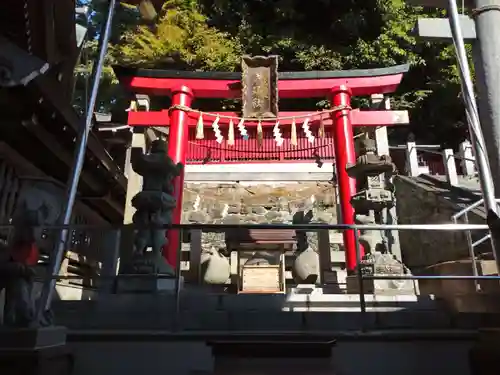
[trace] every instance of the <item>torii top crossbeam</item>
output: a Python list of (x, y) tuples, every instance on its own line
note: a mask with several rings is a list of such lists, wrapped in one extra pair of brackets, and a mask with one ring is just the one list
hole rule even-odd
[[(278, 92), (280, 98), (303, 98), (326, 97), (330, 95), (332, 87), (337, 87), (345, 85), (350, 89), (353, 96), (362, 96), (376, 94), (393, 93), (401, 82), (403, 75), (410, 69), (408, 64), (388, 68), (335, 71), (287, 72), (279, 72), (278, 77)], [(189, 87), (196, 98), (216, 98), (225, 99), (241, 97), (241, 74), (228, 72), (199, 72), (139, 69), (114, 66), (114, 71), (121, 83), (131, 92), (139, 94), (169, 96), (173, 90), (182, 85)]]

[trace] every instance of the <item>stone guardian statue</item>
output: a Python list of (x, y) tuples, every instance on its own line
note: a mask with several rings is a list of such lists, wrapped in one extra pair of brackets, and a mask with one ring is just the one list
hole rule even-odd
[(135, 234), (133, 263), (131, 273), (148, 274), (167, 274), (174, 275), (173, 265), (169, 265), (163, 257), (162, 250), (167, 243), (166, 230), (158, 227), (172, 223), (172, 212), (177, 203), (173, 195), (173, 179), (181, 174), (183, 167), (182, 163), (175, 164), (167, 154), (166, 143), (162, 140), (156, 140), (152, 142), (150, 153), (145, 154), (139, 149), (132, 149), (132, 166), (135, 172), (143, 177), (143, 189), (132, 200), (132, 204), (137, 210), (133, 217), (133, 222), (138, 228)]

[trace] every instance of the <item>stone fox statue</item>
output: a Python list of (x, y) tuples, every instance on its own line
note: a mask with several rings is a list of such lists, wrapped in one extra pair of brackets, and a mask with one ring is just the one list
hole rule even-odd
[(2, 251), (0, 263), (0, 291), (5, 289), (5, 298), (3, 320), (3, 326), (26, 327), (35, 324), (35, 305), (32, 296), (32, 291), (33, 281), (35, 274), (33, 267), (38, 263), (39, 253), (35, 238), (35, 226), (39, 225), (39, 212), (29, 210), (22, 204), (14, 216), (12, 222), (14, 226), (14, 232), (10, 242)]

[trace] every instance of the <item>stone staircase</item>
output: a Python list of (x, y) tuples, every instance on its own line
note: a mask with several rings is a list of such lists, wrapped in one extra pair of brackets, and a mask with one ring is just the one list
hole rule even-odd
[(362, 313), (360, 306), (360, 296), (352, 294), (331, 294), (313, 286), (304, 285), (289, 290), (287, 294), (230, 294), (214, 293), (200, 288), (190, 287), (183, 289), (180, 294), (178, 306), (174, 295), (170, 293), (150, 294), (96, 294), (89, 300), (55, 300), (53, 306), (57, 323), (75, 331), (99, 330), (126, 330), (130, 331), (153, 330), (184, 332), (233, 332), (242, 331), (305, 332), (328, 331), (357, 331), (361, 329), (381, 330), (400, 329), (468, 329), (500, 323), (500, 315), (484, 313), (453, 313), (445, 303), (430, 296), (402, 295), (365, 295), (366, 312)]
[[(395, 178), (398, 224), (435, 224), (452, 223), (452, 216), (481, 199), (475, 180), (470, 178), (460, 186), (452, 186), (439, 176), (421, 175), (417, 177), (398, 176)], [(465, 231), (399, 231), (403, 262), (416, 273), (425, 268), (439, 263), (469, 258), (468, 244)], [(483, 207), (479, 206), (468, 213), (469, 224), (485, 224), (486, 214)], [(487, 240), (475, 248), (475, 252), (479, 255), (491, 252), (491, 248)], [(471, 231), (473, 242), (483, 238), (487, 231)], [(460, 218), (459, 223), (463, 222)]]

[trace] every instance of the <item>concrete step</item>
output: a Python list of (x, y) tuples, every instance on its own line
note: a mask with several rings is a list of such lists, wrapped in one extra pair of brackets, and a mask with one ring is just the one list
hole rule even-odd
[(429, 296), (401, 295), (365, 295), (366, 313), (361, 312), (359, 295), (347, 294), (329, 294), (312, 286), (303, 286), (291, 290), (285, 295), (236, 295), (209, 293), (201, 290), (182, 290), (178, 305), (173, 294), (105, 294), (96, 296), (96, 299), (83, 301), (54, 301), (53, 306), (57, 323), (73, 329), (156, 329), (167, 330), (171, 329), (184, 330), (281, 330), (285, 331), (302, 330), (359, 330), (363, 325), (372, 329), (407, 328), (418, 329), (475, 328), (500, 324), (500, 314), (480, 313), (462, 313), (450, 312), (441, 302)]
[[(230, 312), (253, 311), (261, 311), (265, 312), (278, 311), (323, 311), (327, 312), (352, 311), (360, 312), (360, 295), (344, 294), (331, 294), (313, 293), (309, 294), (295, 293), (290, 293), (286, 295), (274, 294), (224, 294), (188, 293), (182, 292), (180, 298), (179, 310), (188, 311), (226, 311)], [(365, 298), (367, 310), (374, 309), (381, 311), (396, 311), (405, 309), (422, 310), (436, 310), (436, 302), (430, 298), (413, 296), (382, 296), (366, 295)], [(130, 304), (137, 298), (133, 296), (114, 295), (109, 297), (100, 305), (106, 309), (113, 309), (117, 304), (121, 304), (130, 299)], [(168, 298), (162, 303), (168, 304), (168, 300), (173, 301), (173, 296), (164, 296)]]
[[(56, 324), (65, 326), (71, 330), (80, 330), (84, 329), (95, 330), (137, 330), (192, 331), (270, 331), (274, 332), (327, 331), (358, 331), (364, 328), (376, 330), (393, 329), (437, 329), (462, 328), (454, 325), (454, 321), (441, 312), (433, 311), (395, 311), (389, 312), (371, 311), (364, 314), (357, 312), (273, 312), (251, 311), (236, 312), (218, 311), (205, 312), (187, 311), (181, 311), (177, 314), (172, 310), (154, 310), (147, 312), (137, 313), (124, 311), (108, 313), (87, 308), (83, 309), (63, 310), (60, 306), (55, 312)], [(471, 328), (477, 328), (480, 323), (478, 318), (474, 324), (467, 324)]]
[[(311, 285), (300, 285), (300, 286), (288, 289), (286, 294), (231, 294), (210, 292), (208, 288), (189, 287), (180, 291), (179, 299), (179, 309), (183, 310), (204, 311), (218, 310), (231, 311), (243, 311), (247, 310), (256, 311), (361, 311), (360, 304), (361, 299), (359, 294), (329, 293), (322, 288)], [(105, 310), (147, 311), (152, 303), (174, 308), (176, 303), (174, 293), (146, 294), (120, 293), (116, 294), (104, 293), (100, 294), (94, 290), (93, 293), (75, 292), (79, 289), (71, 286), (58, 285), (57, 290), (61, 300), (71, 301), (75, 303), (82, 302), (81, 299), (87, 300)], [(366, 294), (364, 300), (367, 310), (376, 309), (383, 311), (394, 311), (406, 309), (423, 310), (436, 310), (438, 305), (435, 299), (431, 296), (403, 295), (380, 295)], [(55, 301), (56, 304), (63, 301)]]
[(435, 300), (429, 297), (419, 297), (410, 295), (388, 296), (365, 295), (367, 314), (361, 316), (360, 295), (336, 294), (325, 294), (322, 289), (310, 285), (292, 289), (285, 295), (247, 295), (213, 294), (202, 291), (183, 290), (177, 306), (174, 294), (109, 294), (98, 296), (96, 300), (78, 301), (54, 301), (54, 309), (57, 323), (76, 329), (90, 328), (115, 329), (174, 329), (174, 321), (177, 329), (198, 330), (282, 330), (325, 329), (360, 329), (362, 323), (380, 327), (400, 326), (409, 327), (413, 324), (447, 326), (448, 322), (445, 314), (439, 310)]
[(449, 315), (445, 311), (429, 310), (411, 310), (383, 311), (372, 309), (364, 314), (358, 311), (271, 311), (256, 310), (233, 311), (215, 310), (209, 311), (181, 310), (177, 313), (171, 306), (157, 305), (145, 311), (113, 310), (108, 311), (95, 304), (86, 301), (72, 306), (54, 305), (56, 323), (75, 330), (87, 329), (120, 330), (232, 331), (271, 331), (275, 332), (306, 331), (358, 331), (364, 328), (375, 330), (400, 329), (476, 329), (480, 327), (494, 327), (500, 324), (499, 314), (471, 314)]

